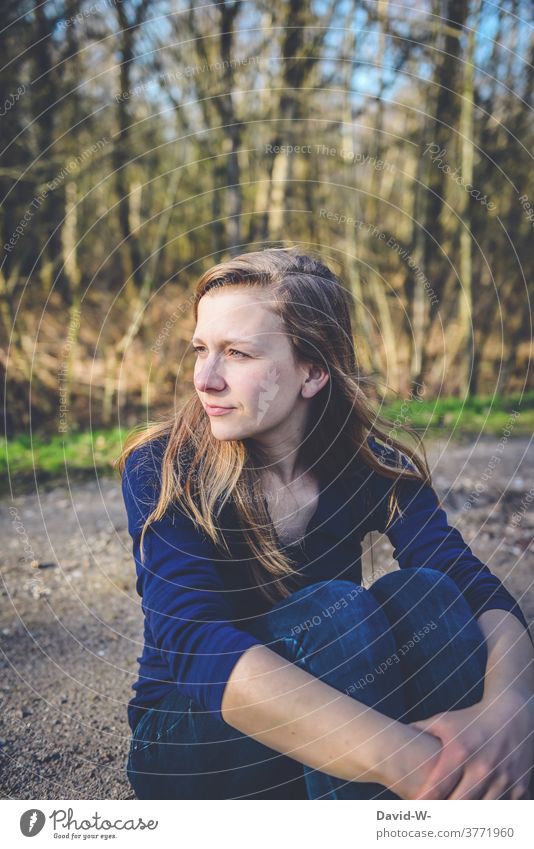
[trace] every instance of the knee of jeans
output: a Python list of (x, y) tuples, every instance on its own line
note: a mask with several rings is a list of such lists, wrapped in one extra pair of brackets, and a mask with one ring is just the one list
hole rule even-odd
[(327, 611), (327, 617), (329, 610), (339, 610), (348, 607), (350, 602), (365, 595), (367, 591), (362, 586), (350, 581), (341, 579), (322, 580), (298, 589), (276, 606), (276, 609), (282, 609), (294, 618), (303, 610), (316, 617)]
[(334, 637), (351, 633), (359, 624), (366, 623), (371, 629), (376, 627), (382, 632), (388, 625), (379, 604), (365, 588), (350, 581), (336, 579), (316, 582), (298, 590), (271, 609), (267, 615), (264, 626), (273, 637), (283, 635), (299, 644), (308, 634), (312, 634), (314, 642), (330, 640)]
[[(440, 617), (446, 612), (448, 621), (454, 621), (457, 627), (461, 627), (464, 637), (469, 633), (474, 632), (477, 639), (483, 640), (482, 634), (473, 616), (473, 612), (465, 596), (454, 580), (440, 570), (424, 567), (397, 570), (387, 574), (370, 586), (369, 591), (383, 608), (390, 619), (399, 616), (408, 624), (414, 616), (419, 617), (426, 611), (425, 616)], [(464, 631), (467, 626), (469, 631)]]
[(267, 613), (256, 635), (270, 648), (318, 677), (324, 674), (346, 675), (348, 663), (352, 673), (355, 669), (371, 667), (394, 652), (395, 645), (389, 622), (380, 604), (367, 589), (349, 580), (318, 581), (298, 590), (278, 604)]
[(358, 593), (365, 592), (365, 588), (360, 585), (348, 580), (342, 579), (334, 579), (330, 580), (323, 580), (312, 583), (295, 591), (283, 601), (290, 602), (296, 602), (302, 599), (320, 598), (322, 604), (324, 597), (329, 598), (333, 597), (338, 598), (344, 594), (348, 594), (355, 590), (357, 595)]
[(434, 589), (441, 594), (453, 595), (457, 597), (462, 595), (460, 588), (450, 576), (440, 570), (429, 567), (416, 567), (399, 569), (382, 576), (370, 586), (369, 590), (382, 589), (387, 590), (389, 595), (393, 591), (398, 591), (404, 588), (411, 596), (419, 594), (425, 596)]

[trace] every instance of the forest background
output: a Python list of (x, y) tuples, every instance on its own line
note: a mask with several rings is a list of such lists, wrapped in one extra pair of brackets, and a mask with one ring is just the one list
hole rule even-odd
[(4, 0), (0, 113), (0, 364), (6, 452), (1, 467), (8, 473), (55, 475), (63, 466), (108, 468), (129, 428), (165, 414), (192, 391), (192, 294), (197, 277), (213, 263), (242, 251), (294, 244), (321, 255), (342, 278), (356, 302), (355, 340), (362, 384), (381, 412), (430, 434), (498, 434), (512, 413), (518, 412), (515, 434), (534, 431), (534, 383), (531, 370), (534, 243), (533, 101), (534, 69), (534, 10), (531, 2), (472, 0), (318, 0), (253, 0), (200, 4), (178, 0)]

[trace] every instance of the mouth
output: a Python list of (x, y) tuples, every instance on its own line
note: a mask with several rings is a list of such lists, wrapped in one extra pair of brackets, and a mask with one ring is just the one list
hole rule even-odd
[(206, 404), (205, 409), (208, 415), (222, 415), (229, 412), (236, 408), (230, 407), (224, 407), (216, 405), (210, 405)]

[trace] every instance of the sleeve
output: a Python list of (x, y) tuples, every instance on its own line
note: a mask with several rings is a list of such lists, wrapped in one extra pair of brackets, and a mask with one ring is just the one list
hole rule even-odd
[[(519, 620), (528, 632), (528, 624), (517, 602), (500, 581), (473, 553), (458, 530), (449, 524), (446, 512), (440, 506), (433, 488), (421, 481), (401, 480), (396, 483), (397, 497), (402, 516), (396, 510), (393, 522), (386, 529), (388, 497), (394, 480), (374, 472), (371, 477), (376, 507), (375, 523), (379, 531), (386, 534), (394, 547), (394, 556), (401, 568), (413, 568), (422, 567), (433, 568), (448, 574), (461, 589), (476, 618), (489, 609), (502, 609), (510, 612)], [(375, 442), (371, 447), (381, 455), (381, 460), (387, 462), (396, 455), (393, 451)], [(416, 470), (403, 453), (400, 458), (404, 467)]]
[(226, 684), (233, 668), (243, 653), (252, 646), (262, 643), (251, 634), (234, 626), (231, 621), (232, 607), (224, 600), (224, 584), (213, 560), (215, 548), (184, 512), (173, 506), (169, 514), (149, 527), (144, 538), (144, 564), (140, 559), (140, 535), (145, 520), (156, 504), (158, 454), (142, 445), (128, 457), (122, 479), (122, 490), (128, 518), (128, 528), (133, 540), (133, 550), (137, 575), (137, 592), (142, 598), (142, 606), (155, 646), (166, 660), (175, 684), (203, 709), (212, 712), (222, 721), (221, 704)]

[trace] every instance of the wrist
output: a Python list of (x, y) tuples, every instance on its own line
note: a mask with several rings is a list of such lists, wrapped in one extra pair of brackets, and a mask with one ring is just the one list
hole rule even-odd
[(483, 696), (481, 702), (487, 705), (505, 702), (510, 705), (520, 707), (528, 704), (530, 709), (534, 710), (534, 689), (522, 683), (515, 682), (511, 684), (507, 682), (502, 682), (486, 680)]
[(435, 735), (402, 725), (403, 733), (396, 745), (388, 747), (388, 754), (378, 766), (379, 774), (377, 781), (387, 787), (405, 799), (417, 798), (419, 790), (426, 784), (429, 777), (436, 767), (443, 749), (441, 741)]

